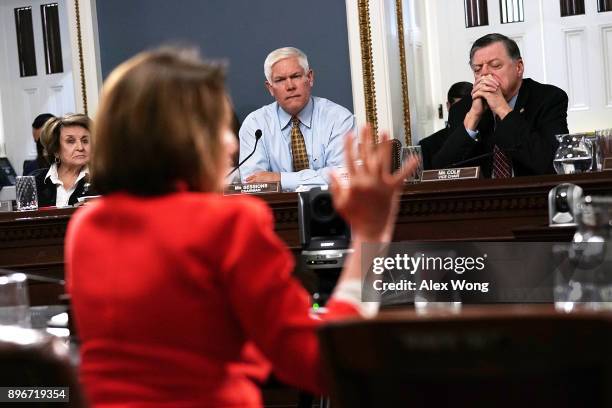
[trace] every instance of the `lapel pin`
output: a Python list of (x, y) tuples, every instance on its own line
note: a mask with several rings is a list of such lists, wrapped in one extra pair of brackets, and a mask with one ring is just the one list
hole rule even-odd
[(525, 108), (521, 108), (519, 112), (521, 115), (525, 110)]

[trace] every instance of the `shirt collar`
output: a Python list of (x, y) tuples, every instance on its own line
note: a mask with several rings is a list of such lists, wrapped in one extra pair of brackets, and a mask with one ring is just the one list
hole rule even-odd
[[(304, 124), (307, 128), (311, 128), (312, 120), (312, 116), (314, 108), (314, 100), (311, 96), (306, 106), (296, 115), (302, 124)], [(292, 116), (281, 108), (277, 103), (277, 112), (280, 126), (281, 130), (285, 129), (291, 122)]]
[(45, 177), (45, 183), (49, 178), (53, 184), (62, 184), (62, 183), (59, 179), (58, 173), (57, 170), (57, 166), (54, 162), (50, 167)]
[(518, 96), (518, 94), (517, 92), (508, 102), (508, 104), (511, 109), (514, 109)]
[[(59, 179), (58, 172), (57, 164), (53, 163), (50, 167), (45, 177), (45, 183), (48, 178), (55, 185), (63, 185), (62, 181)], [(86, 166), (81, 169), (81, 170), (75, 182), (75, 185), (84, 177), (89, 175), (88, 167)]]

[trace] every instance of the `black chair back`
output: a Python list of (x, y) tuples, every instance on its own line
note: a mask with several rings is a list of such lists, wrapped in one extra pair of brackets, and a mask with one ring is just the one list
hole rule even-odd
[(392, 139), (388, 142), (390, 142), (392, 146), (391, 150), (392, 152), (392, 162), (391, 160), (392, 167), (392, 172), (394, 172), (398, 170), (401, 166), (402, 162), (401, 161), (401, 155), (402, 145), (399, 139)]
[(0, 384), (4, 387), (69, 387), (69, 402), (53, 402), (19, 403), (14, 406), (59, 407), (71, 407), (78, 408), (85, 407), (86, 403), (78, 382), (75, 369), (71, 364), (67, 347), (62, 341), (55, 337), (42, 335), (37, 331), (26, 329), (19, 329), (0, 327)]

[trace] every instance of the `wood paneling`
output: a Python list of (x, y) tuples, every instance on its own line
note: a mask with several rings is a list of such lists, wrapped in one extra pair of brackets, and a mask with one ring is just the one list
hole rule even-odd
[[(395, 232), (394, 241), (428, 241), (437, 240), (482, 241), (530, 240), (535, 241), (569, 240), (574, 232), (570, 229), (561, 230), (548, 227), (548, 191), (560, 182), (570, 182), (580, 185), (586, 194), (612, 195), (612, 172), (603, 172), (564, 176), (542, 176), (517, 178), (506, 180), (472, 180), (422, 183), (407, 186), (402, 196)], [(58, 278), (63, 277), (63, 244), (67, 224), (74, 209), (55, 209), (35, 212), (0, 213), (0, 268), (11, 269)], [(297, 198), (296, 193), (260, 195), (274, 212), (276, 232), (296, 255), (301, 251), (298, 233)]]
[(586, 37), (586, 33), (584, 28), (565, 29), (565, 38), (564, 36), (566, 55), (566, 69), (568, 80), (568, 86), (569, 104), (568, 109), (573, 110), (580, 110), (589, 109), (590, 104), (589, 97), (588, 69), (587, 65), (588, 61)]

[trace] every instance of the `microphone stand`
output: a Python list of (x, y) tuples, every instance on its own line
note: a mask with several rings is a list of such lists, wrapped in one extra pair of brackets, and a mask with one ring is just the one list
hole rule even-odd
[(255, 153), (258, 142), (260, 139), (262, 135), (262, 131), (258, 128), (255, 133), (255, 144), (253, 149), (251, 153), (240, 162), (239, 162), (237, 166), (232, 169), (226, 176), (226, 178), (230, 176), (237, 170), (241, 167), (243, 163), (247, 160)]
[[(449, 168), (451, 168), (475, 161), (481, 159), (488, 157), (493, 156), (493, 151), (485, 153), (460, 161), (453, 163), (449, 165)], [(515, 148), (509, 148), (511, 149), (507, 149), (503, 152), (508, 153), (509, 153), (517, 151), (517, 149)]]
[(453, 163), (448, 166), (449, 168), (453, 168), (468, 163), (484, 158), (488, 157), (493, 155), (493, 152), (490, 152), (483, 154), (470, 158)]

